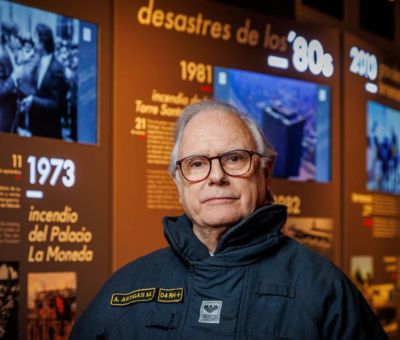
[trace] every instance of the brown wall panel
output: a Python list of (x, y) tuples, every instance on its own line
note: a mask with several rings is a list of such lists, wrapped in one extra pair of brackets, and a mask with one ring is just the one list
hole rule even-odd
[[(400, 202), (398, 197), (400, 180), (394, 160), (398, 158), (398, 144), (392, 142), (392, 137), (400, 132), (400, 107), (396, 80), (399, 74), (393, 67), (398, 62), (396, 58), (382, 51), (375, 46), (352, 35), (345, 33), (343, 46), (344, 60), (343, 78), (344, 82), (343, 112), (344, 122), (344, 190), (344, 242), (343, 246), (345, 271), (364, 295), (384, 327), (390, 339), (398, 339), (399, 302), (398, 297), (399, 285), (398, 277), (399, 241), (400, 233), (399, 213)], [(378, 92), (372, 93), (366, 90), (367, 83), (374, 89)], [(391, 146), (385, 151), (384, 138), (386, 137)], [(387, 178), (382, 171), (387, 166)], [(364, 72), (364, 65), (368, 66)]]

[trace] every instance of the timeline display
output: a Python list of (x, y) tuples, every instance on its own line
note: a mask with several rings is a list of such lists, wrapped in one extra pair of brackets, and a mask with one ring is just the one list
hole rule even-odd
[(399, 339), (400, 303), (400, 268), (399, 264), (400, 254), (398, 245), (400, 236), (400, 224), (399, 171), (397, 163), (400, 155), (398, 143), (400, 116), (400, 102), (396, 94), (396, 82), (398, 71), (392, 67), (397, 64), (398, 59), (384, 53), (369, 43), (345, 33), (343, 50), (344, 58), (344, 156), (344, 199), (344, 269), (364, 296), (377, 316), (390, 339)]

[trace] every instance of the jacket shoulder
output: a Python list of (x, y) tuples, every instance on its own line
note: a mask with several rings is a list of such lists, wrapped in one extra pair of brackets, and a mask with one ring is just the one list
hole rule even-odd
[(363, 338), (362, 334), (382, 334), (383, 330), (363, 296), (342, 270), (324, 256), (314, 251), (294, 240), (285, 236), (282, 240), (282, 246), (273, 262), (276, 269), (280, 271), (282, 276), (296, 289), (296, 295), (301, 301), (322, 337), (343, 338)]
[(64, 67), (58, 59), (53, 55), (50, 64), (49, 68), (54, 72), (56, 71), (58, 72), (62, 72), (64, 71)]
[(274, 262), (280, 269), (289, 281), (295, 286), (297, 291), (304, 296), (307, 300), (319, 299), (323, 296), (328, 295), (332, 301), (344, 294), (344, 290), (355, 288), (344, 272), (328, 259), (324, 256), (303, 245), (295, 240), (285, 236), (282, 241), (282, 246)]
[(133, 281), (137, 285), (146, 283), (149, 284), (157, 281), (168, 272), (178, 265), (182, 264), (173, 252), (170, 247), (166, 247), (139, 258), (127, 264), (115, 272), (106, 284), (116, 284), (121, 288), (125, 286), (132, 287)]

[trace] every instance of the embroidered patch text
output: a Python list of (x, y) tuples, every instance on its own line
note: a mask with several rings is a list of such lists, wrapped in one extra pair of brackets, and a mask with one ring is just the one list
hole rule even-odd
[(158, 302), (169, 303), (179, 302), (182, 301), (183, 297), (183, 288), (167, 289), (160, 288), (159, 291), (157, 300)]
[(124, 306), (135, 303), (140, 302), (144, 302), (153, 300), (155, 294), (156, 288), (149, 288), (145, 289), (141, 289), (133, 291), (129, 293), (116, 293), (112, 295), (111, 301), (111, 305), (114, 306)]

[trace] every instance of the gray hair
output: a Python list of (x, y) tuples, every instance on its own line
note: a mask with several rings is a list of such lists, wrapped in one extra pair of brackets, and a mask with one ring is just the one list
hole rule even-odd
[[(247, 126), (251, 133), (256, 144), (257, 150), (253, 150), (263, 155), (262, 162), (262, 168), (267, 171), (268, 181), (270, 181), (275, 158), (277, 154), (267, 140), (257, 122), (246, 114), (242, 112), (232, 105), (222, 101), (214, 99), (205, 99), (187, 106), (181, 113), (176, 123), (174, 131), (174, 146), (171, 153), (170, 160), (169, 172), (173, 178), (179, 180), (176, 175), (177, 167), (176, 163), (178, 159), (179, 148), (183, 133), (186, 126), (193, 117), (200, 112), (214, 110), (218, 110), (230, 113), (236, 116)], [(272, 204), (274, 200), (271, 190), (268, 190), (266, 199)]]

